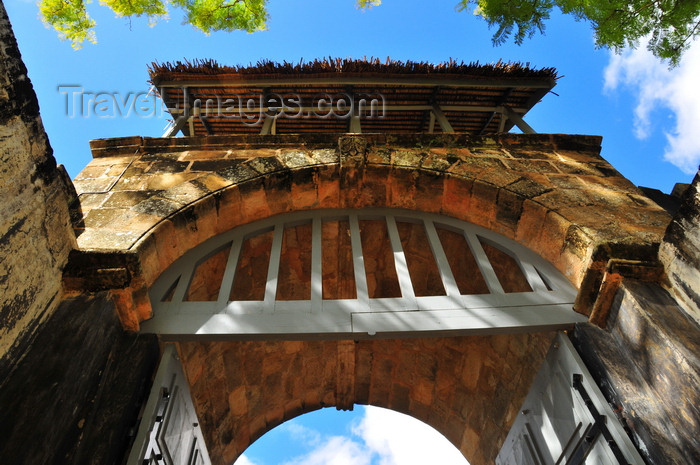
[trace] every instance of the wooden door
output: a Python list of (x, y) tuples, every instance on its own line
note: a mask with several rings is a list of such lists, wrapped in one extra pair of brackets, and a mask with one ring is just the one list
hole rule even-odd
[(210, 461), (184, 374), (174, 345), (168, 344), (165, 348), (141, 421), (135, 442), (128, 460), (127, 465), (210, 465)]
[(496, 465), (607, 465), (620, 464), (643, 465), (643, 461), (617, 418), (591, 377), (566, 335), (559, 333), (512, 427), (496, 460)]

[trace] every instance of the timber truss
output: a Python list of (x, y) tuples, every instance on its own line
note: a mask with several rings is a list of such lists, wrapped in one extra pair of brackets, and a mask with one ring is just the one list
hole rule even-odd
[(173, 120), (163, 137), (175, 136), (180, 132), (187, 136), (226, 134), (289, 134), (329, 132), (336, 133), (466, 133), (475, 135), (507, 132), (515, 125), (524, 133), (535, 133), (522, 117), (556, 85), (555, 77), (494, 77), (398, 75), (377, 76), (345, 75), (334, 76), (277, 77), (273, 78), (210, 76), (198, 79), (160, 80), (154, 83)]

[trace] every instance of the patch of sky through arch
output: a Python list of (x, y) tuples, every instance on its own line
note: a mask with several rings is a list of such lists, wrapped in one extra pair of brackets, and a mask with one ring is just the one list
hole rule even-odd
[(326, 408), (300, 416), (286, 422), (263, 435), (244, 452), (234, 465), (422, 465), (433, 463), (444, 465), (469, 465), (468, 461), (444, 436), (428, 425), (409, 416), (382, 408), (367, 406), (356, 406), (352, 412), (342, 412), (332, 408)]

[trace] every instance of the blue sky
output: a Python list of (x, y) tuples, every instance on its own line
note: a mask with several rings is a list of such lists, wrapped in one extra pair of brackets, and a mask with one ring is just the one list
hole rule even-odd
[(286, 422), (266, 434), (251, 447), (236, 461), (235, 465), (423, 465), (429, 464), (452, 465), (469, 465), (461, 454), (444, 436), (416, 419), (393, 411), (374, 407), (356, 406), (352, 412), (339, 412), (332, 408), (327, 408), (301, 416)]
[[(528, 62), (534, 67), (556, 67), (562, 77), (553, 91), (525, 117), (536, 131), (546, 133), (598, 134), (604, 136), (602, 155), (636, 184), (669, 191), (676, 182), (690, 182), (700, 160), (700, 97), (694, 86), (700, 71), (700, 46), (691, 50), (680, 67), (670, 72), (643, 50), (617, 57), (594, 47), (589, 25), (556, 15), (547, 26), (546, 35), (533, 38), (521, 46), (510, 44), (495, 48), (490, 44), (491, 33), (484, 22), (467, 12), (456, 13), (453, 0), (432, 2), (412, 0), (385, 0), (381, 6), (368, 11), (356, 10), (352, 0), (270, 0), (269, 5), (270, 19), (267, 31), (250, 34), (240, 32), (205, 35), (182, 23), (182, 12), (174, 10), (169, 21), (161, 21), (152, 29), (144, 19), (120, 19), (96, 1), (90, 4), (90, 13), (98, 23), (98, 43), (75, 51), (37, 20), (37, 8), (33, 0), (7, 0), (6, 6), (40, 103), (44, 123), (57, 158), (74, 178), (90, 159), (88, 139), (131, 135), (160, 136), (166, 124), (165, 118), (143, 117), (133, 114), (127, 117), (66, 116), (66, 94), (59, 92), (58, 86), (75, 85), (87, 92), (117, 92), (123, 97), (148, 90), (146, 66), (151, 62), (213, 57), (222, 63), (247, 64), (263, 59), (295, 61), (328, 56), (359, 58), (365, 56), (420, 61), (440, 62), (450, 59), (486, 63), (498, 60)], [(675, 157), (675, 166), (663, 157)]]
[[(594, 48), (589, 25), (556, 15), (547, 26), (546, 36), (538, 36), (520, 46), (509, 44), (494, 49), (487, 25), (469, 13), (455, 11), (456, 1), (385, 0), (381, 6), (368, 11), (358, 11), (351, 0), (270, 0), (268, 31), (249, 34), (241, 32), (204, 35), (181, 23), (182, 13), (173, 11), (170, 19), (150, 28), (146, 20), (117, 18), (95, 0), (90, 5), (90, 13), (98, 23), (98, 43), (76, 51), (39, 22), (35, 0), (4, 0), (18, 43), (39, 99), (42, 117), (57, 159), (74, 178), (90, 159), (89, 139), (135, 135), (161, 136), (167, 124), (166, 117), (140, 116), (133, 112), (127, 117), (67, 116), (66, 94), (59, 91), (60, 86), (76, 86), (89, 93), (119, 93), (123, 98), (148, 90), (148, 63), (211, 57), (224, 64), (248, 64), (263, 59), (295, 62), (322, 57), (376, 57), (439, 63), (452, 58), (459, 61), (489, 63), (497, 60), (526, 62), (535, 67), (556, 67), (561, 77), (556, 88), (524, 118), (537, 132), (603, 135), (602, 155), (636, 184), (670, 191), (676, 182), (690, 182), (700, 162), (700, 95), (695, 89), (700, 70), (700, 47), (697, 42), (677, 69), (670, 71), (642, 48), (619, 56)], [(400, 459), (393, 450), (397, 432), (410, 423), (372, 409), (357, 408), (354, 413), (335, 413), (333, 409), (298, 418), (271, 433), (273, 447), (262, 442), (250, 449), (237, 465), (312, 464), (320, 457), (334, 465), (395, 464)], [(413, 440), (427, 450), (450, 450), (424, 441)], [(437, 460), (433, 458), (419, 463), (450, 463), (448, 458)], [(338, 451), (332, 462), (323, 453)], [(284, 457), (263, 452), (285, 452)], [(424, 438), (430, 433), (415, 433)]]

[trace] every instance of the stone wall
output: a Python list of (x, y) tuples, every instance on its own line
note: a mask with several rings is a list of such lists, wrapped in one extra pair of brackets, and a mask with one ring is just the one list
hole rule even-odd
[(10, 464), (121, 464), (158, 356), (158, 346), (155, 338), (126, 334), (122, 329), (111, 301), (106, 294), (85, 294), (67, 299), (62, 289), (62, 272), (76, 244), (69, 205), (78, 197), (62, 166), (57, 166), (40, 120), (38, 104), (15, 41), (4, 7), (0, 2), (0, 462)]
[(148, 393), (150, 381), (158, 360), (159, 350), (156, 337), (152, 335), (127, 334), (121, 329), (113, 304), (105, 293), (65, 299), (39, 330), (34, 342), (0, 390), (0, 456), (6, 464), (76, 464), (121, 465), (136, 430), (138, 413)]
[(680, 209), (673, 219), (667, 231), (660, 249), (660, 259), (664, 264), (668, 279), (670, 290), (683, 308), (693, 318), (700, 324), (700, 172), (699, 171), (693, 182), (683, 195)]
[(555, 265), (581, 291), (577, 309), (584, 314), (598, 311), (594, 304), (610, 261), (620, 259), (635, 262), (653, 261), (670, 217), (599, 156), (600, 137), (588, 136), (502, 134), (495, 136), (472, 136), (456, 134), (380, 135), (344, 136), (321, 134), (304, 136), (213, 136), (205, 138), (126, 138), (92, 141), (94, 160), (74, 179), (84, 214), (83, 223), (76, 230), (82, 255), (66, 273), (67, 283), (77, 289), (113, 289), (124, 327), (136, 330), (140, 321), (151, 317), (147, 289), (162, 272), (182, 254), (211, 237), (241, 225), (276, 214), (316, 208), (359, 208), (377, 206), (409, 209), (446, 215), (482, 226), (521, 243)]
[(700, 407), (700, 333), (698, 305), (698, 293), (700, 278), (700, 176), (696, 176), (690, 188), (685, 192), (683, 202), (668, 228), (660, 249), (660, 257), (665, 269), (665, 277), (653, 282), (633, 279), (624, 280), (615, 296), (605, 329), (588, 324), (577, 325), (574, 335), (575, 345), (629, 430), (640, 451), (650, 464), (677, 464), (700, 463)]
[(356, 341), (311, 341), (179, 342), (179, 351), (212, 461), (216, 465), (230, 464), (254, 441), (272, 428), (298, 415), (324, 407), (352, 408), (353, 404), (367, 404), (392, 409), (412, 416), (432, 426), (446, 436), (468, 459), (472, 465), (486, 465), (493, 462), (541, 364), (555, 334), (543, 333), (473, 337), (384, 339)]
[(0, 317), (0, 385), (4, 382), (15, 364), (23, 355), (39, 327), (55, 311), (61, 296), (61, 273), (70, 252), (76, 244), (71, 224), (68, 206), (75, 194), (71, 183), (62, 167), (57, 167), (39, 116), (38, 104), (15, 41), (4, 7), (0, 3), (0, 200)]
[[(700, 301), (697, 288), (700, 281), (700, 176), (686, 194), (683, 206), (663, 236), (669, 217), (599, 156), (599, 137), (513, 134), (476, 138), (462, 135), (269, 136), (151, 139), (137, 137), (93, 142), (94, 161), (75, 180), (83, 213), (74, 214), (77, 242), (71, 223), (71, 202), (77, 195), (62, 169), (56, 165), (39, 118), (39, 110), (5, 12), (0, 3), (0, 228), (0, 453), (3, 463), (72, 463), (119, 464), (124, 458), (159, 353), (156, 338), (126, 332), (151, 314), (146, 291), (160, 273), (187, 250), (238, 225), (292, 210), (319, 208), (401, 207), (449, 215), (488, 228), (530, 247), (559, 268), (580, 290), (577, 308), (598, 324), (578, 325), (572, 339), (650, 464), (699, 463), (700, 395)], [(348, 409), (354, 403), (371, 403), (409, 413), (443, 431), (476, 465), (488, 463), (500, 444), (548, 346), (551, 334), (486, 337), (359, 341), (181, 342), (179, 348), (211, 449), (219, 460), (230, 462), (263, 432), (296, 415), (328, 404)]]

